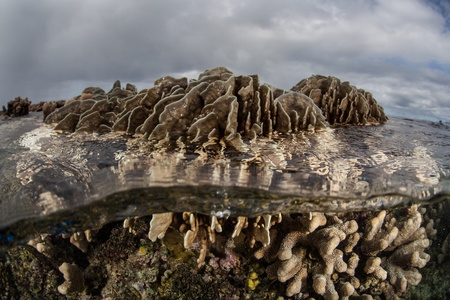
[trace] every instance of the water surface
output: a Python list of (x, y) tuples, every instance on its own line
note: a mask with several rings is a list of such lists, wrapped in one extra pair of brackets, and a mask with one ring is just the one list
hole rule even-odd
[(42, 123), (40, 114), (32, 114), (26, 117), (0, 122), (0, 234), (2, 241), (16, 241), (40, 231), (64, 232), (101, 225), (112, 220), (167, 211), (191, 211), (208, 214), (222, 212), (233, 215), (251, 216), (279, 212), (367, 210), (448, 199), (450, 194), (450, 133), (449, 124), (398, 118), (391, 118), (386, 124), (379, 126), (346, 126), (293, 135), (284, 135), (247, 141), (245, 149), (229, 149), (216, 153), (208, 153), (190, 146), (167, 150), (150, 147), (145, 141), (115, 134), (101, 135), (79, 135), (71, 136), (54, 133), (52, 128)]

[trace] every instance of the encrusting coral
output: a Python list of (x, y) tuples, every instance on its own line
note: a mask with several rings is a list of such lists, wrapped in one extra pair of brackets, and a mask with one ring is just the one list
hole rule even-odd
[[(292, 91), (285, 91), (266, 84), (260, 84), (258, 75), (246, 75), (236, 76), (223, 66), (202, 72), (196, 80), (177, 79), (167, 75), (156, 80), (153, 87), (138, 92), (134, 86), (129, 86), (125, 89), (120, 89), (120, 82), (115, 84), (112, 90), (106, 93), (101, 89), (92, 87), (85, 89), (81, 95), (71, 100), (67, 101), (66, 105), (49, 114), (45, 120), (46, 124), (55, 124), (55, 130), (64, 133), (100, 133), (113, 132), (122, 133), (132, 136), (141, 136), (157, 145), (165, 145), (176, 141), (178, 145), (193, 143), (208, 147), (221, 146), (234, 146), (237, 150), (244, 146), (242, 139), (252, 140), (260, 136), (271, 137), (274, 131), (282, 133), (294, 133), (304, 130), (328, 127), (327, 119), (333, 124), (358, 124), (381, 123), (387, 120), (382, 110), (370, 95), (355, 88), (334, 78), (328, 86), (338, 95), (317, 101), (318, 89), (312, 89), (312, 83), (316, 77), (312, 77)], [(341, 114), (339, 123), (330, 117), (330, 112), (335, 105), (333, 101), (339, 104)], [(344, 99), (338, 98), (344, 94), (348, 95)], [(332, 106), (328, 108), (326, 102)]]

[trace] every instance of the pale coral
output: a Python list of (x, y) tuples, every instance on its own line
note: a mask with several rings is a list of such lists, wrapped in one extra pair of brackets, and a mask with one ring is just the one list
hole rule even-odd
[(150, 228), (148, 236), (151, 241), (154, 242), (158, 239), (162, 239), (164, 236), (171, 223), (172, 223), (173, 213), (169, 212), (167, 213), (154, 214), (150, 223)]
[(394, 226), (388, 226), (383, 229), (384, 220), (386, 215), (386, 211), (381, 211), (377, 216), (369, 220), (368, 224), (364, 233), (363, 244), (362, 242), (363, 251), (369, 256), (375, 256), (379, 252), (389, 247), (396, 238), (398, 234), (398, 228)]
[(366, 262), (364, 269), (364, 271), (368, 274), (372, 274), (377, 278), (381, 280), (385, 280), (387, 277), (387, 272), (380, 266), (381, 262), (381, 258), (377, 257), (369, 257)]
[(61, 294), (65, 295), (80, 291), (84, 288), (84, 280), (83, 273), (80, 269), (76, 264), (63, 263), (59, 268), (59, 270), (64, 276), (65, 282), (59, 286), (58, 285), (58, 290)]
[[(88, 248), (89, 242), (88, 238), (87, 240), (86, 232), (76, 232), (78, 233), (74, 233), (70, 238), (70, 243), (71, 243), (83, 252), (86, 253)], [(90, 237), (90, 232), (88, 232), (88, 236)]]

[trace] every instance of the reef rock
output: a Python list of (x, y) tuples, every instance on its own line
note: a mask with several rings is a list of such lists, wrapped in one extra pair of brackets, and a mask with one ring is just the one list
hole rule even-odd
[(31, 100), (30, 102), (26, 96), (26, 98), (16, 97), (15, 99), (8, 102), (7, 107), (7, 108), (3, 107), (3, 114), (4, 114), (9, 117), (17, 117), (21, 116), (26, 115), (29, 113), (29, 109), (31, 102)]
[(386, 122), (387, 118), (382, 107), (378, 105), (372, 94), (361, 89), (358, 89), (346, 81), (342, 83), (340, 79), (330, 76), (314, 75), (297, 83), (291, 90), (297, 92), (302, 93), (310, 97), (314, 102), (322, 111), (326, 119), (331, 125), (338, 124), (352, 124), (356, 125), (377, 124)]

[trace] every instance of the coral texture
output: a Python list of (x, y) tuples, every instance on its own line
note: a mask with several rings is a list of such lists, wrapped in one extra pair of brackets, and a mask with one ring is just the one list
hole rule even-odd
[[(137, 298), (188, 299), (196, 298), (205, 299), (217, 298), (236, 299), (276, 299), (282, 295), (296, 299), (395, 299), (408, 298), (410, 287), (422, 280), (419, 271), (428, 261), (429, 241), (425, 235), (433, 230), (423, 222), (425, 210), (415, 207), (376, 212), (317, 213), (264, 215), (257, 217), (234, 217), (227, 214), (214, 213), (207, 215), (189, 212), (156, 214), (151, 217), (133, 217), (122, 223), (116, 222), (99, 229), (77, 233), (77, 239), (81, 236), (91, 241), (84, 253), (67, 239), (72, 234), (54, 235), (41, 235), (26, 245), (9, 250), (4, 258), (0, 254), (0, 282), (5, 287), (0, 296), (10, 295), (18, 299), (29, 293), (36, 298), (59, 298), (62, 292), (73, 298), (93, 299), (110, 298)], [(381, 251), (371, 237), (390, 235), (393, 226), (397, 228), (397, 236)], [(30, 282), (29, 290), (24, 282)], [(35, 250), (41, 248), (42, 254)]]
[[(231, 238), (235, 239), (243, 234), (250, 248), (255, 248), (254, 255), (256, 259), (263, 259), (269, 264), (266, 270), (268, 279), (286, 283), (286, 296), (291, 297), (304, 292), (311, 293), (307, 286), (308, 278), (312, 283), (313, 293), (320, 295), (327, 299), (349, 299), (352, 295), (369, 299), (370, 290), (382, 290), (387, 297), (392, 293), (402, 295), (407, 289), (408, 284), (416, 285), (421, 281), (421, 276), (417, 268), (423, 268), (431, 257), (423, 251), (430, 246), (422, 221), (422, 215), (416, 205), (402, 211), (396, 219), (388, 211), (382, 211), (371, 216), (359, 217), (357, 213), (337, 214), (314, 213), (299, 215), (267, 215), (254, 218), (241, 217), (228, 219), (219, 219), (215, 216), (207, 216), (189, 213), (174, 214), (172, 222), (184, 236), (184, 247), (189, 248), (196, 244), (199, 252), (198, 267), (202, 266), (208, 251), (215, 242), (215, 233), (221, 233), (225, 227), (229, 228), (230, 220), (233, 227)], [(356, 274), (359, 265), (366, 276)], [(357, 215), (358, 221), (351, 219)]]
[(314, 75), (297, 83), (291, 90), (304, 94), (310, 97), (314, 102), (322, 111), (325, 117), (330, 124), (375, 124), (387, 122), (387, 118), (382, 107), (378, 105), (372, 94), (349, 84), (347, 81), (341, 83), (340, 79), (330, 76)]
[(83, 273), (80, 269), (76, 264), (63, 263), (59, 268), (59, 270), (64, 276), (65, 281), (62, 285), (58, 286), (58, 291), (64, 295), (73, 293), (81, 290), (84, 286), (84, 280)]
[[(274, 132), (287, 133), (295, 133), (303, 130), (321, 128), (328, 126), (326, 118), (334, 123), (363, 124), (381, 122), (385, 121), (384, 113), (369, 93), (363, 93), (347, 83), (340, 85), (339, 79), (332, 79), (332, 86), (342, 93), (348, 93), (346, 100), (339, 100), (324, 97), (320, 102), (315, 102), (304, 93), (317, 96), (302, 86), (302, 93), (278, 89), (266, 84), (260, 84), (258, 75), (244, 75), (236, 76), (223, 66), (202, 72), (197, 79), (177, 78), (166, 76), (156, 80), (153, 87), (138, 92), (134, 86), (128, 84), (126, 89), (120, 89), (120, 82), (116, 82), (108, 93), (97, 87), (86, 88), (81, 95), (70, 100), (63, 106), (47, 116), (44, 122), (56, 125), (55, 130), (65, 133), (117, 132), (133, 136), (141, 136), (160, 146), (177, 141), (178, 145), (189, 143), (212, 147), (216, 145), (231, 146), (240, 149), (243, 145), (242, 139), (252, 140), (259, 136), (271, 137)], [(334, 108), (339, 101), (339, 109), (346, 113), (341, 113), (341, 121), (335, 122), (330, 116), (328, 105)]]
[(29, 109), (31, 102), (32, 101), (29, 101), (27, 97), (25, 98), (17, 97), (14, 100), (10, 100), (7, 105), (6, 109), (3, 105), (3, 114), (4, 114), (9, 117), (17, 117), (21, 116), (26, 115), (29, 113)]

